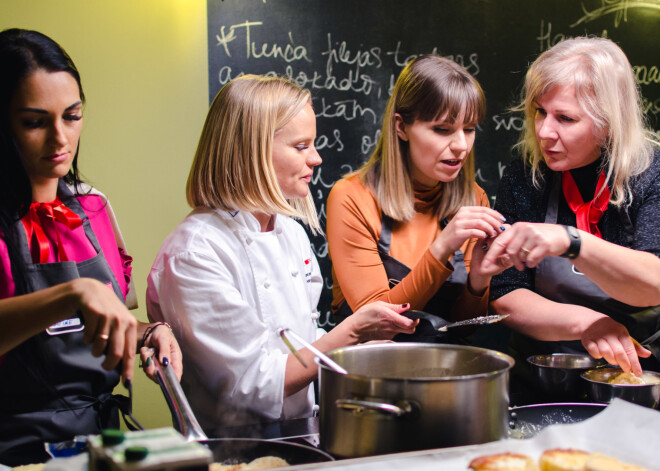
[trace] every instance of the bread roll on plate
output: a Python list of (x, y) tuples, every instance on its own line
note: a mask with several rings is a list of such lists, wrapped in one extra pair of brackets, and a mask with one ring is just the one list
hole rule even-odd
[(649, 471), (647, 468), (622, 462), (615, 458), (599, 453), (592, 453), (587, 460), (585, 466), (585, 471)]
[(540, 471), (535, 461), (528, 456), (521, 454), (505, 453), (491, 455), (478, 457), (472, 460), (469, 465), (469, 468), (474, 471)]
[(585, 465), (590, 454), (582, 450), (568, 449), (551, 449), (543, 452), (539, 459), (539, 463), (541, 471), (585, 471)]

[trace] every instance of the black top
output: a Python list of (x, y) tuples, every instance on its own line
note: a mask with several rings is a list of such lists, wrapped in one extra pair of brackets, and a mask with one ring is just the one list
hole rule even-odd
[[(653, 162), (646, 171), (631, 181), (632, 204), (622, 209), (610, 205), (604, 214), (598, 225), (604, 240), (623, 246), (660, 255), (660, 237), (657, 232), (660, 227), (660, 149), (655, 148)], [(533, 186), (530, 167), (525, 167), (520, 159), (513, 162), (506, 168), (497, 193), (495, 208), (506, 217), (508, 223), (512, 224), (519, 221), (536, 222), (544, 222), (550, 191), (554, 178), (560, 178), (560, 174), (545, 168), (542, 188), (538, 189)], [(513, 290), (524, 288), (534, 291), (535, 269), (527, 269), (521, 272), (513, 267), (492, 278), (490, 293), (491, 300), (497, 299)], [(585, 201), (592, 200), (599, 174), (600, 159), (594, 163), (583, 168), (572, 170), (571, 173)], [(576, 218), (560, 191), (560, 198), (558, 212), (558, 224), (576, 226)], [(623, 228), (622, 211), (627, 212), (634, 228), (634, 236), (630, 241)]]

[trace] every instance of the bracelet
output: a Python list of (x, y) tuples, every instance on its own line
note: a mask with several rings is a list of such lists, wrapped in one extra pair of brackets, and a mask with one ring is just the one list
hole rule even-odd
[(158, 327), (162, 325), (166, 326), (167, 327), (172, 331), (172, 329), (170, 325), (166, 322), (157, 322), (157, 323), (149, 327), (145, 332), (140, 343), (138, 350), (145, 346), (146, 341), (147, 341), (154, 330)]
[(581, 239), (578, 231), (575, 227), (571, 226), (563, 226), (568, 234), (569, 240), (569, 246), (567, 250), (559, 256), (571, 259), (571, 260), (577, 258), (579, 254), (581, 246)]

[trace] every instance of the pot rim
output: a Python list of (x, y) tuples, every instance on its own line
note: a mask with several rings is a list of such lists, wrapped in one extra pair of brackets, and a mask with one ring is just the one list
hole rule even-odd
[[(588, 354), (572, 353), (551, 353), (549, 354), (539, 354), (531, 355), (526, 358), (527, 363), (536, 367), (557, 370), (588, 370), (595, 369), (599, 366), (604, 365), (603, 360), (595, 359)], [(578, 358), (587, 360), (593, 363), (591, 366), (577, 366), (573, 367), (565, 366), (555, 366), (543, 363), (537, 360), (544, 357), (554, 358), (558, 357), (563, 358)]]
[(482, 373), (459, 375), (436, 377), (420, 377), (408, 378), (366, 375), (348, 372), (345, 376), (335, 371), (317, 358), (315, 360), (320, 369), (332, 374), (349, 377), (355, 379), (376, 380), (386, 380), (392, 382), (451, 382), (472, 380), (499, 376), (509, 371), (515, 365), (515, 360), (509, 355), (495, 350), (479, 347), (463, 345), (407, 342), (392, 342), (390, 343), (384, 343), (362, 344), (337, 348), (325, 353), (334, 360), (333, 355), (340, 352), (346, 351), (380, 349), (408, 349), (412, 347), (418, 347), (424, 349), (442, 349), (450, 350), (455, 349), (471, 351), (478, 353), (484, 353), (501, 359), (508, 363), (508, 366)]

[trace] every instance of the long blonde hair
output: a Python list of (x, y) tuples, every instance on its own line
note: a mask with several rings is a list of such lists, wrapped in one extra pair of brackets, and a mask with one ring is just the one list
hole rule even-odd
[(646, 128), (641, 103), (641, 97), (630, 63), (621, 48), (609, 39), (596, 37), (578, 37), (561, 41), (538, 57), (530, 67), (526, 75), (522, 101), (515, 110), (525, 112), (525, 124), (520, 140), (516, 146), (521, 150), (527, 164), (531, 166), (534, 184), (539, 189), (543, 181), (542, 162), (544, 162), (539, 143), (536, 138), (535, 125), (536, 103), (539, 98), (556, 86), (574, 85), (578, 103), (594, 122), (596, 136), (602, 136), (603, 159), (608, 183), (612, 189), (610, 203), (617, 206), (631, 200), (630, 179), (646, 170), (651, 162), (654, 144), (658, 146), (657, 137)]
[[(414, 215), (414, 196), (411, 169), (408, 153), (408, 143), (398, 138), (396, 131), (396, 114), (400, 115), (405, 124), (412, 124), (415, 120), (430, 121), (446, 115), (446, 120), (451, 123), (465, 110), (465, 121), (477, 123), (484, 119), (486, 112), (485, 96), (479, 83), (460, 65), (449, 59), (433, 55), (423, 55), (409, 62), (399, 75), (384, 113), (382, 131), (375, 150), (368, 161), (357, 171), (363, 184), (370, 188), (383, 212), (397, 221), (409, 221)], [(474, 149), (471, 150), (456, 180), (443, 184), (442, 195), (435, 210), (439, 218), (451, 216), (462, 206), (475, 204)]]
[(273, 139), (276, 132), (284, 126), (306, 106), (311, 103), (311, 93), (285, 78), (251, 75), (236, 78), (223, 86), (214, 99), (210, 107), (188, 178), (186, 190), (187, 200), (191, 206), (287, 215), (299, 218), (316, 233), (321, 232), (314, 203), (310, 194), (305, 198), (286, 199), (279, 186), (272, 162)]

